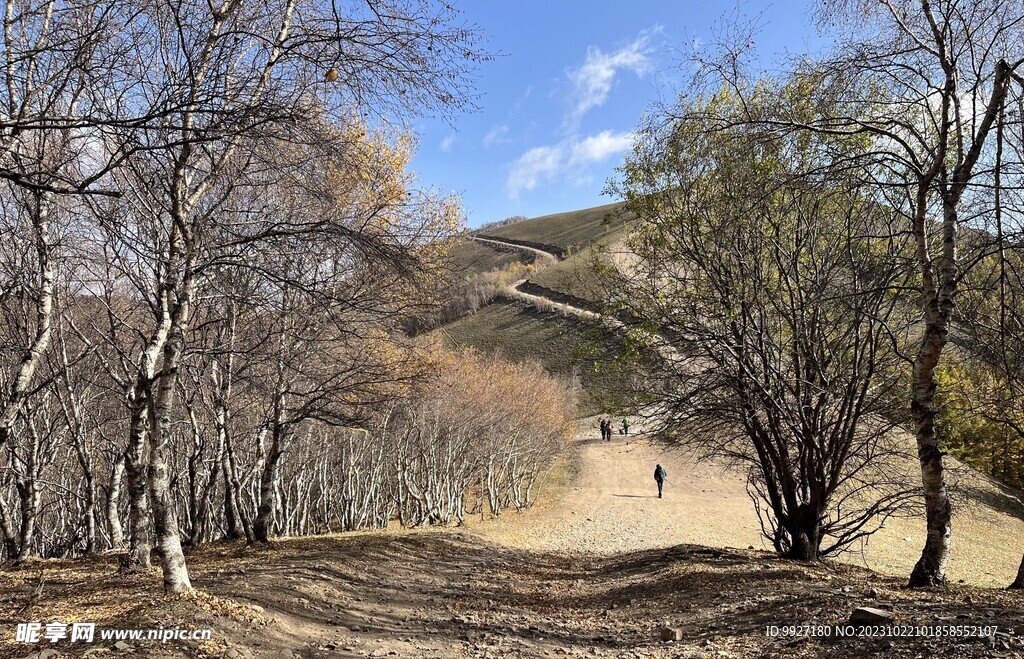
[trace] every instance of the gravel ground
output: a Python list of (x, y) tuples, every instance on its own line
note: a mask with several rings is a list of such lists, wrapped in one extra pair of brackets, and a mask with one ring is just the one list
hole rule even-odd
[[(678, 450), (669, 450), (642, 437), (626, 437), (616, 434), (610, 443), (600, 442), (596, 418), (582, 421), (574, 461), (541, 495), (542, 505), (521, 515), (507, 515), (501, 521), (470, 524), (473, 531), (488, 540), (519, 549), (602, 555), (691, 544), (720, 548), (769, 549), (746, 491), (744, 474), (715, 462), (701, 462)], [(1024, 508), (1017, 493), (954, 463), (950, 475), (964, 496), (954, 520), (954, 546), (948, 574), (953, 582), (989, 587), (1004, 587), (1014, 579), (1024, 548)], [(884, 528), (859, 547), (839, 560), (893, 576), (908, 576), (924, 542), (923, 519), (890, 519)], [(663, 499), (658, 499), (652, 471), (659, 462), (670, 474)]]

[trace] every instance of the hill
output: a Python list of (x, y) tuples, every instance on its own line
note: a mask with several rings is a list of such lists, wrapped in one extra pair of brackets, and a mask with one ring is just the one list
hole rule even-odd
[(489, 354), (496, 354), (513, 361), (537, 360), (550, 372), (577, 384), (581, 389), (581, 405), (584, 414), (594, 413), (613, 400), (618, 373), (612, 362), (615, 356), (621, 349), (621, 341), (613, 334), (571, 316), (549, 310), (539, 309), (519, 301), (501, 299), (476, 312), (444, 326), (441, 331), (448, 342), (457, 347), (469, 346)]
[(622, 230), (630, 216), (624, 212), (622, 203), (614, 203), (581, 210), (553, 214), (530, 219), (499, 227), (495, 227), (479, 232), (478, 235), (524, 241), (550, 246), (562, 251), (567, 256)]

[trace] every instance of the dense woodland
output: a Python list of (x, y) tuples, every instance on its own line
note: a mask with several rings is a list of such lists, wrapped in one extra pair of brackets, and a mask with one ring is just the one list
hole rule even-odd
[(393, 519), (409, 525), (456, 522), (471, 512), (530, 506), (538, 475), (558, 450), (572, 416), (572, 393), (533, 367), (509, 365), (473, 354), (454, 355), (404, 332), (411, 319), (435, 309), (447, 251), (463, 220), (456, 200), (419, 188), (408, 166), (413, 141), (401, 122), (418, 114), (447, 115), (471, 105), (465, 78), (485, 55), (455, 9), (431, 2), (222, 1), (216, 2), (9, 1), (5, 9), (0, 163), (0, 557), (12, 561), (125, 549), (127, 565), (160, 564), (168, 592), (191, 589), (183, 548), (226, 537), (265, 543), (270, 537), (385, 526)]

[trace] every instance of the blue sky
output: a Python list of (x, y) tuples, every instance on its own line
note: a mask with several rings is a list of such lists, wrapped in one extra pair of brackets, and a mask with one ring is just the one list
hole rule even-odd
[[(415, 124), (420, 146), (412, 164), (425, 185), (461, 194), (470, 227), (514, 215), (536, 216), (612, 202), (600, 193), (619, 162), (644, 111), (659, 99), (670, 99), (685, 74), (682, 54), (693, 42), (713, 42), (713, 28), (730, 6), (711, 1), (593, 0), (586, 2), (556, 0), (538, 1), (465, 0), (460, 5), (467, 21), (479, 25), (486, 37), (486, 48), (500, 55), (480, 67), (476, 84), (480, 111), (455, 117), (452, 121), (422, 120)], [(767, 2), (748, 0), (739, 9), (747, 17), (761, 16), (756, 50), (765, 65), (786, 53), (803, 53), (820, 43), (802, 0)]]

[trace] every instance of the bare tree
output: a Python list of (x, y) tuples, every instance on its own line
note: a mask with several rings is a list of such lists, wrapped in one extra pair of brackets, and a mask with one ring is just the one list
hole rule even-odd
[(638, 401), (670, 441), (708, 455), (722, 455), (750, 468), (751, 493), (768, 537), (781, 555), (806, 561), (837, 552), (873, 531), (906, 501), (909, 489), (898, 468), (898, 442), (890, 438), (899, 419), (896, 391), (903, 362), (899, 350), (908, 337), (907, 301), (896, 293), (910, 281), (902, 264), (910, 245), (893, 229), (898, 215), (856, 176), (814, 175), (823, 152), (843, 149), (842, 140), (829, 137), (780, 136), (741, 119), (753, 113), (766, 120), (776, 99), (799, 106), (807, 81), (798, 78), (782, 88), (763, 85), (757, 94), (741, 100), (727, 91), (674, 108), (670, 118), (653, 118), (622, 171), (622, 182), (615, 186), (637, 218), (630, 241), (637, 262), (610, 274), (613, 312), (626, 319), (632, 344), (646, 346), (651, 377), (639, 381)]

